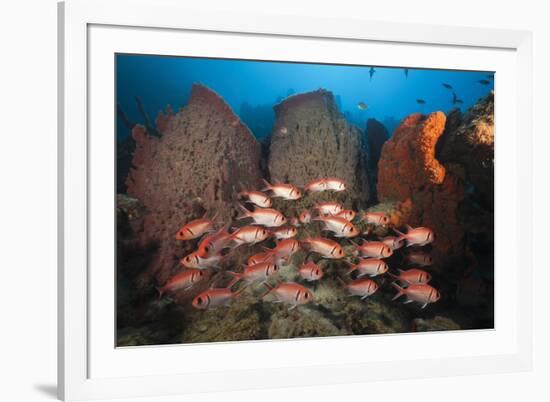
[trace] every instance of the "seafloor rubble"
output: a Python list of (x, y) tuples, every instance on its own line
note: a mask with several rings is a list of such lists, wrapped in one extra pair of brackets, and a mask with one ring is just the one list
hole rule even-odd
[[(127, 181), (128, 193), (119, 195), (117, 201), (117, 342), (119, 346), (132, 345), (239, 340), (486, 328), (493, 327), (492, 289), (492, 191), (487, 191), (493, 180), (493, 95), (483, 99), (464, 115), (453, 111), (447, 118), (441, 111), (425, 116), (417, 114), (406, 117), (383, 147), (378, 137), (370, 140), (380, 150), (379, 163), (369, 165), (366, 144), (370, 141), (359, 129), (349, 124), (338, 111), (331, 93), (323, 90), (291, 96), (275, 107), (276, 119), (264, 162), (257, 140), (220, 97), (204, 86), (194, 85), (189, 104), (174, 114), (170, 109), (156, 118), (158, 138), (141, 126), (134, 126), (133, 133), (136, 145)], [(326, 275), (321, 281), (307, 285), (314, 294), (315, 302), (290, 310), (287, 306), (258, 300), (265, 289), (259, 285), (249, 286), (230, 306), (209, 310), (197, 310), (190, 306), (190, 299), (210, 284), (206, 281), (189, 292), (184, 291), (159, 299), (156, 289), (180, 269), (178, 261), (196, 246), (196, 242), (175, 241), (175, 234), (183, 223), (207, 214), (222, 225), (236, 218), (240, 187), (261, 188), (261, 177), (301, 185), (322, 176), (341, 176), (348, 184), (348, 192), (310, 195), (292, 203), (276, 200), (272, 206), (291, 218), (320, 201), (330, 199), (356, 210), (385, 212), (391, 220), (389, 225), (376, 227), (372, 236), (385, 236), (405, 224), (431, 227), (437, 235), (430, 251), (436, 262), (428, 269), (444, 298), (423, 311), (414, 305), (404, 305), (391, 300), (394, 293), (388, 277), (380, 280), (380, 291), (365, 300), (349, 296), (340, 284), (341, 263), (327, 260), (320, 262)], [(277, 276), (287, 281), (296, 280), (296, 269), (306, 258), (306, 253), (300, 250)], [(246, 255), (261, 251), (261, 246), (257, 245), (230, 256), (224, 263), (224, 270), (238, 270)], [(210, 277), (216, 286), (226, 286), (231, 278), (222, 271)], [(404, 263), (404, 253), (397, 253), (387, 260), (391, 268), (400, 268)], [(368, 176), (377, 178), (377, 201), (369, 194)], [(319, 226), (312, 225), (307, 232), (299, 228), (298, 239), (319, 233)]]

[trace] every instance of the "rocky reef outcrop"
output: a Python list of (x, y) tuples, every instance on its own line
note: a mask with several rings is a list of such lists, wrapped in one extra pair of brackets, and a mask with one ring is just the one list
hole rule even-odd
[(157, 251), (153, 262), (143, 278), (143, 284), (162, 284), (177, 270), (179, 259), (189, 251), (192, 246), (175, 240), (175, 234), (182, 225), (190, 220), (199, 218), (206, 213), (211, 217), (216, 213), (220, 221), (229, 222), (236, 214), (236, 198), (241, 184), (252, 187), (260, 186), (260, 146), (249, 130), (218, 95), (203, 85), (194, 85), (188, 105), (174, 115), (169, 108), (166, 115), (159, 115), (157, 122), (160, 137), (150, 135), (143, 126), (136, 125), (131, 133), (136, 144), (132, 160), (132, 167), (126, 181), (129, 195), (138, 199), (147, 211), (142, 225), (137, 234), (143, 245), (154, 245)]
[[(356, 208), (367, 203), (369, 197), (368, 182), (368, 167), (366, 145), (358, 128), (349, 124), (339, 111), (332, 93), (321, 89), (316, 91), (290, 96), (274, 107), (276, 119), (271, 137), (268, 160), (268, 169), (271, 180), (276, 180), (302, 186), (319, 177), (337, 177), (345, 179), (348, 189), (345, 193), (337, 194), (338, 199), (347, 206)], [(294, 204), (296, 211), (285, 210), (290, 216), (312, 205), (302, 202)], [(315, 197), (307, 197), (310, 204), (319, 200)], [(331, 196), (326, 194), (318, 194), (318, 198)]]
[(367, 139), (368, 149), (368, 154), (369, 182), (370, 186), (371, 200), (376, 198), (376, 190), (378, 163), (383, 145), (389, 138), (389, 134), (384, 125), (374, 118), (369, 118), (367, 121), (365, 134)]
[(488, 96), (473, 106), (461, 120), (459, 125), (454, 129), (447, 130), (442, 139), (441, 151), (439, 157), (444, 163), (459, 163), (465, 167), (468, 181), (472, 183), (479, 198), (486, 208), (492, 210), (494, 202), (494, 95), (492, 91)]
[(433, 246), (439, 257), (447, 257), (462, 252), (462, 243), (465, 229), (459, 220), (458, 207), (464, 196), (464, 173), (462, 167), (455, 164), (443, 165), (436, 157), (436, 146), (446, 127), (446, 115), (440, 111), (428, 115), (414, 114), (407, 117), (395, 131), (391, 139), (384, 144), (379, 163), (377, 190), (379, 200), (383, 202), (397, 201), (408, 205), (409, 216), (403, 215), (403, 222), (394, 222), (398, 225), (406, 222), (412, 226), (426, 226), (431, 228), (437, 233)]

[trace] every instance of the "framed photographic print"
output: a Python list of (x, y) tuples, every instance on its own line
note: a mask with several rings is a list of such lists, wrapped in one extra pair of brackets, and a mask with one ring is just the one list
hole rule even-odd
[(531, 34), (524, 32), (359, 21), (326, 21), (303, 17), (235, 14), (230, 17), (183, 7), (173, 0), (131, 2), (133, 13), (125, 12), (130, 2), (73, 0), (60, 4), (60, 138), (59, 393), (65, 400), (169, 394), (360, 381), (525, 370), (531, 366), (530, 260), (530, 158)]

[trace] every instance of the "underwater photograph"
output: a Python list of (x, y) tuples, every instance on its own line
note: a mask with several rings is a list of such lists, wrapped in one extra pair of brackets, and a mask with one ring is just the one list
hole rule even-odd
[(129, 54), (115, 54), (116, 195), (116, 347), (441, 331), (494, 329), (494, 72), (415, 68)]

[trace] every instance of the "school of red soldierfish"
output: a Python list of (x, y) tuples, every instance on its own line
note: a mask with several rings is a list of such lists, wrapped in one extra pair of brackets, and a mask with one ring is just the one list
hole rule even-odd
[[(265, 188), (260, 191), (243, 191), (238, 194), (246, 204), (252, 204), (254, 209), (250, 210), (241, 205), (242, 214), (237, 220), (251, 220), (249, 224), (229, 232), (229, 224), (216, 230), (216, 215), (210, 219), (205, 217), (186, 223), (176, 234), (176, 240), (187, 241), (200, 238), (197, 249), (180, 260), (184, 270), (171, 278), (159, 291), (160, 298), (167, 293), (183, 290), (189, 290), (208, 277), (206, 270), (217, 268), (226, 257), (225, 251), (234, 249), (242, 245), (253, 245), (274, 237), (276, 243), (275, 247), (249, 257), (241, 272), (226, 271), (233, 278), (226, 288), (210, 288), (193, 298), (192, 305), (198, 309), (208, 309), (226, 305), (236, 298), (248, 285), (259, 283), (266, 287), (266, 291), (259, 299), (272, 296), (275, 302), (284, 303), (291, 308), (314, 301), (314, 294), (307, 287), (295, 282), (280, 282), (273, 288), (266, 281), (276, 275), (282, 267), (289, 264), (294, 253), (301, 249), (325, 259), (342, 260), (345, 256), (344, 248), (335, 240), (345, 239), (355, 247), (354, 256), (360, 258), (356, 265), (346, 260), (348, 270), (342, 272), (349, 275), (355, 272), (357, 279), (346, 281), (338, 278), (349, 294), (364, 299), (376, 292), (380, 286), (371, 278), (388, 274), (393, 280), (392, 286), (398, 291), (393, 300), (405, 295), (404, 303), (417, 302), (424, 308), (440, 299), (440, 292), (429, 285), (432, 275), (418, 267), (431, 266), (433, 258), (419, 248), (434, 241), (434, 232), (426, 227), (413, 228), (408, 225), (406, 233), (394, 229), (396, 236), (388, 236), (375, 241), (362, 240), (361, 243), (351, 240), (362, 234), (353, 222), (359, 214), (352, 210), (345, 210), (339, 202), (322, 202), (288, 220), (282, 213), (272, 208), (272, 197), (290, 201), (301, 199), (306, 193), (339, 192), (346, 190), (345, 182), (337, 178), (321, 178), (308, 183), (303, 190), (291, 184), (281, 183), (271, 184), (264, 180)], [(406, 256), (407, 262), (416, 267), (405, 270), (399, 269), (397, 275), (390, 272), (388, 264), (384, 260), (392, 255), (395, 250), (411, 246), (415, 247)], [(299, 277), (307, 282), (320, 281), (324, 275), (322, 268), (314, 261), (305, 261), (298, 269)], [(298, 233), (297, 227), (309, 225), (314, 222), (320, 222), (331, 237), (308, 237), (302, 240), (293, 239)], [(390, 218), (382, 212), (365, 212), (358, 218), (371, 226), (390, 225)], [(237, 292), (230, 289), (240, 281), (243, 285)]]

